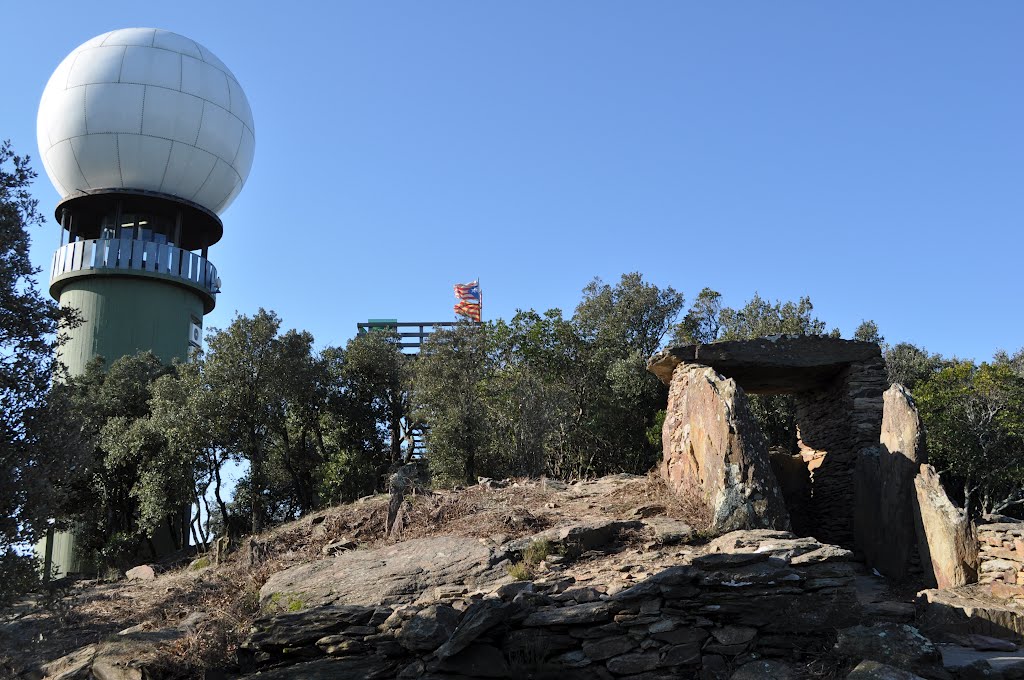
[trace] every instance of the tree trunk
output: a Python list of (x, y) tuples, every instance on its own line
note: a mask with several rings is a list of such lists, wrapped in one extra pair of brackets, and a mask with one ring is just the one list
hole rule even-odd
[(215, 482), (214, 495), (221, 514), (225, 534), (230, 534), (229, 513), (226, 504), (221, 495), (222, 479), (221, 480), (220, 462), (215, 460), (213, 467)]
[(251, 466), (250, 477), (252, 486), (251, 490), (252, 500), (252, 530), (254, 535), (262, 532), (265, 524), (263, 467), (262, 450), (254, 435), (252, 451), (249, 457)]

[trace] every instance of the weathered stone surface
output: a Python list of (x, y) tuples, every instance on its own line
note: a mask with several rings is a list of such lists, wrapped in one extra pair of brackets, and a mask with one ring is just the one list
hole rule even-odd
[(444, 659), (459, 653), (479, 637), (495, 626), (507, 620), (511, 613), (511, 604), (486, 600), (473, 603), (467, 609), (457, 627), (448, 640), (436, 652), (437, 658)]
[(1009, 652), (980, 651), (972, 648), (949, 644), (943, 644), (941, 648), (943, 667), (962, 680), (1019, 680), (1024, 677), (1024, 651)]
[(320, 639), (336, 633), (350, 626), (365, 624), (373, 614), (373, 608), (354, 605), (330, 605), (294, 613), (263, 617), (256, 620), (246, 646), (258, 649), (270, 653), (279, 653), (285, 648), (294, 648), (313, 644)]
[(637, 520), (616, 520), (604, 518), (589, 518), (567, 525), (556, 527), (510, 543), (507, 548), (512, 551), (523, 551), (531, 542), (543, 540), (550, 542), (555, 551), (572, 559), (587, 550), (600, 550), (616, 544), (623, 532), (639, 530), (644, 527), (644, 522)]
[(381, 680), (394, 678), (400, 665), (396, 662), (379, 656), (366, 656), (362, 657), (326, 658), (310, 662), (285, 666), (271, 670), (267, 670), (254, 675), (243, 677), (261, 680), (337, 680), (341, 678), (358, 678), (362, 680)]
[(919, 598), (922, 602), (920, 612), (923, 623), (930, 627), (939, 627), (946, 631), (967, 634), (975, 633), (996, 637), (1020, 640), (1024, 635), (1024, 607), (1015, 600), (1004, 601), (993, 598), (987, 593), (984, 586), (972, 585), (954, 589), (931, 589), (920, 592)]
[(850, 673), (847, 677), (847, 680), (925, 680), (922, 677), (911, 672), (872, 660), (865, 660), (858, 664)]
[(712, 511), (712, 530), (717, 532), (758, 528), (789, 529), (789, 519), (779, 487), (770, 468), (766, 442), (750, 410), (746, 396), (733, 380), (723, 378), (710, 368), (692, 365), (679, 365), (671, 381), (667, 412), (663, 430), (664, 461), (662, 472), (677, 493), (699, 494)]
[(746, 644), (753, 640), (757, 632), (755, 628), (736, 626), (725, 626), (725, 627), (713, 629), (711, 631), (712, 636), (718, 643), (726, 645), (733, 645)]
[(605, 602), (595, 602), (537, 611), (529, 615), (523, 622), (524, 626), (531, 627), (593, 623), (605, 621), (611, 618), (610, 606)]
[(157, 577), (154, 568), (149, 565), (140, 565), (126, 571), (125, 575), (128, 580), (133, 580), (152, 581)]
[(612, 658), (607, 663), (607, 667), (610, 672), (619, 675), (630, 675), (652, 670), (658, 666), (659, 656), (658, 652), (648, 652), (644, 653), (631, 653)]
[(732, 674), (730, 680), (790, 680), (795, 677), (791, 665), (775, 660), (756, 660), (743, 665)]
[(648, 370), (660, 378), (665, 384), (670, 384), (674, 368), (681, 363), (697, 363), (712, 367), (721, 374), (734, 379), (749, 393), (789, 393), (820, 388), (834, 379), (845, 366), (851, 363), (864, 361), (882, 356), (878, 344), (820, 336), (804, 335), (781, 335), (747, 340), (720, 342), (709, 344), (670, 347), (653, 356), (648, 363)]
[(693, 538), (694, 531), (685, 521), (666, 517), (652, 517), (642, 520), (643, 524), (653, 535), (655, 540), (662, 545), (675, 545), (689, 542)]
[(699, 663), (701, 658), (701, 646), (699, 642), (693, 641), (685, 643), (674, 645), (666, 649), (663, 656), (660, 661), (659, 665), (665, 667), (671, 666), (688, 665)]
[(582, 649), (585, 655), (590, 659), (598, 661), (621, 655), (633, 649), (638, 646), (638, 641), (630, 637), (624, 636), (616, 636), (602, 639), (583, 642)]
[(396, 638), (401, 645), (407, 649), (414, 651), (433, 651), (449, 639), (456, 628), (459, 618), (459, 613), (449, 605), (431, 605), (418, 612), (403, 625)]
[(918, 533), (918, 543), (922, 562), (926, 569), (926, 575), (931, 577), (932, 584), (940, 588), (952, 588), (975, 582), (978, 574), (978, 545), (974, 526), (964, 512), (953, 504), (944, 491), (938, 474), (931, 465), (922, 465), (915, 479), (916, 501), (913, 506)]
[(50, 680), (84, 680), (88, 677), (90, 668), (96, 653), (96, 645), (88, 645), (42, 666), (41, 670), (44, 677)]
[(916, 628), (903, 624), (883, 623), (872, 626), (859, 625), (839, 631), (835, 649), (836, 655), (857, 661), (868, 660), (889, 664), (905, 670), (915, 670), (932, 666), (940, 660), (938, 651), (934, 644), (920, 633)]
[(448, 673), (453, 673), (478, 678), (505, 678), (510, 677), (509, 667), (504, 656), (500, 650), (490, 645), (475, 644), (454, 655), (444, 659), (438, 664), (438, 670)]
[(902, 385), (894, 384), (883, 395), (884, 404), (879, 449), (873, 454), (862, 452), (858, 460), (855, 494), (856, 539), (869, 564), (887, 577), (900, 581), (906, 580), (917, 543), (914, 517), (915, 479), (921, 465), (927, 462), (923, 430), (916, 407), (910, 394)]
[(503, 557), (494, 550), (477, 542), (453, 536), (407, 540), (400, 544), (373, 550), (347, 551), (332, 557), (299, 565), (273, 574), (260, 591), (261, 602), (265, 607), (277, 593), (300, 600), (307, 606), (314, 607), (325, 604), (385, 604), (410, 603), (439, 586), (465, 586), (482, 587), (507, 577), (505, 569), (497, 565)]

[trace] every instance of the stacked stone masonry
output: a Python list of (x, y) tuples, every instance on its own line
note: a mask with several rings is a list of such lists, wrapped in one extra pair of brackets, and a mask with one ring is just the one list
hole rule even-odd
[(796, 419), (799, 426), (801, 448), (826, 452), (817, 463), (812, 478), (812, 508), (817, 524), (815, 536), (825, 541), (842, 545), (854, 545), (853, 520), (854, 495), (853, 476), (858, 452), (865, 447), (877, 446), (881, 431), (882, 395), (887, 386), (883, 359), (876, 357), (865, 361), (850, 363), (826, 389), (796, 393)]
[(670, 567), (628, 588), (577, 585), (571, 577), (554, 577), (535, 582), (508, 582), (488, 590), (446, 596), (428, 603), (384, 606), (327, 605), (296, 613), (272, 615), (259, 620), (241, 653), (250, 667), (265, 669), (261, 677), (292, 677), (302, 669), (357, 673), (362, 677), (519, 677), (538, 666), (562, 668), (564, 678), (676, 677), (692, 678), (721, 673), (755, 659), (798, 659), (820, 647), (840, 627), (854, 623), (860, 614), (853, 583), (856, 568), (849, 551), (783, 532), (765, 530), (733, 532), (714, 540), (707, 553), (688, 564)]
[(979, 547), (979, 583), (991, 584), (993, 595), (1024, 600), (1024, 522), (1016, 521), (1003, 521), (998, 523), (982, 524), (977, 527)]

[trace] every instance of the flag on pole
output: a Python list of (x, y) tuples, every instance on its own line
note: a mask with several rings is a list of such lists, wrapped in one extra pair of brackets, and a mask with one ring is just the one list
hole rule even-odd
[(481, 322), (482, 316), (482, 295), (478, 279), (469, 283), (461, 284), (455, 284), (454, 289), (455, 297), (459, 301), (454, 307), (454, 312), (458, 315), (468, 318), (477, 323)]
[(456, 298), (460, 300), (471, 300), (480, 301), (480, 289), (478, 280), (464, 284), (455, 284), (454, 289)]

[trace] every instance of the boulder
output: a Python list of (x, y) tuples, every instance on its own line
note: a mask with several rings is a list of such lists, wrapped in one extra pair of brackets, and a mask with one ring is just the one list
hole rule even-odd
[(1016, 600), (1005, 601), (992, 598), (984, 586), (970, 585), (951, 590), (947, 589), (930, 589), (919, 592), (919, 612), (922, 623), (930, 628), (940, 628), (945, 631), (964, 635), (977, 634), (1017, 640), (1024, 638), (1024, 607)]
[(300, 600), (306, 608), (332, 604), (401, 604), (414, 602), (426, 593), (434, 593), (438, 587), (465, 586), (483, 588), (508, 577), (502, 561), (505, 555), (480, 543), (451, 535), (432, 538), (416, 539), (377, 549), (346, 551), (332, 557), (298, 565), (272, 575), (260, 591), (261, 605), (266, 606), (276, 599)]
[(653, 535), (655, 541), (661, 545), (668, 546), (688, 543), (693, 537), (695, 531), (683, 520), (665, 517), (652, 517), (642, 520), (643, 524)]
[(664, 460), (662, 472), (676, 493), (699, 495), (712, 511), (711, 531), (718, 533), (740, 529), (789, 529), (790, 523), (779, 486), (771, 470), (766, 441), (750, 409), (746, 395), (733, 379), (725, 379), (708, 367), (681, 363), (673, 373), (663, 434)]
[(953, 588), (977, 581), (979, 563), (977, 538), (974, 525), (964, 512), (953, 504), (943, 489), (939, 475), (931, 465), (922, 465), (914, 481), (916, 492), (916, 501), (913, 506), (917, 528), (919, 549), (926, 576), (930, 578), (932, 585), (942, 589)]
[(129, 580), (153, 581), (156, 577), (156, 573), (153, 567), (149, 565), (140, 565), (126, 571), (124, 576)]
[(834, 650), (838, 656), (860, 662), (865, 660), (886, 663), (901, 669), (913, 671), (933, 666), (940, 661), (940, 655), (935, 645), (915, 628), (906, 624), (883, 623), (872, 626), (860, 625), (838, 631), (838, 635)]

